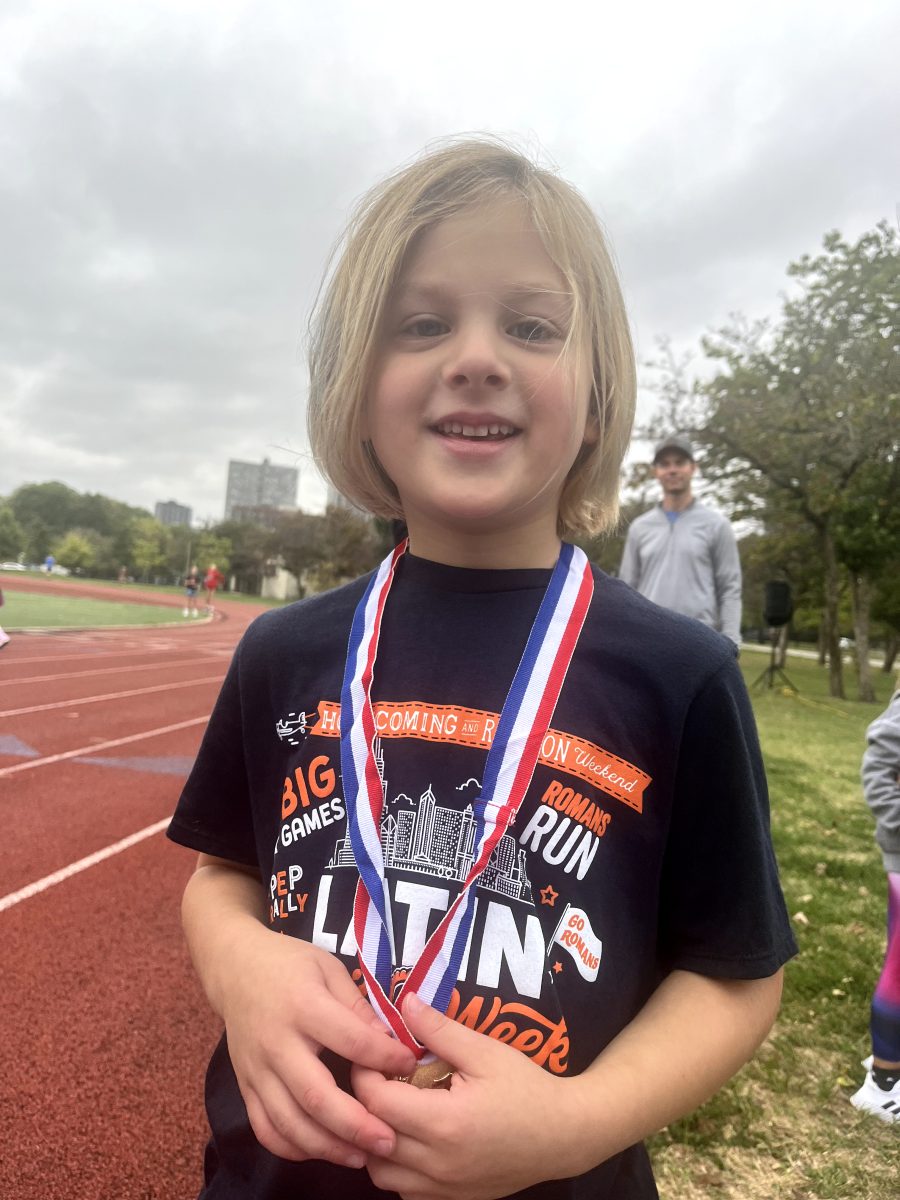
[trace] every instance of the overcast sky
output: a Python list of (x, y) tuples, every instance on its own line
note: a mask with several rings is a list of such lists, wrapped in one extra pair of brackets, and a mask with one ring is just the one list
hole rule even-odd
[(435, 137), (479, 129), (519, 138), (581, 189), (607, 226), (620, 264), (640, 359), (651, 357), (660, 335), (686, 350), (735, 311), (758, 317), (777, 308), (788, 261), (817, 249), (829, 228), (853, 238), (881, 219), (896, 220), (900, 21), (897, 0), (745, 0), (679, 3), (457, 0), (444, 5), (370, 0), (105, 0), (0, 0), (0, 497), (24, 482), (57, 481), (147, 507), (171, 498), (192, 507), (196, 520), (222, 518), (228, 458), (299, 466), (301, 505), (321, 508), (325, 491), (309, 461), (305, 433), (304, 324), (326, 257), (356, 197)]

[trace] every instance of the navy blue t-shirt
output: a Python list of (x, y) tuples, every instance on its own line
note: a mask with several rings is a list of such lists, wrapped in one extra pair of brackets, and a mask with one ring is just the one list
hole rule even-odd
[[(527, 795), (479, 881), (472, 936), (448, 1010), (455, 1019), (515, 1046), (546, 1070), (561, 1076), (581, 1073), (634, 1017), (666, 974), (676, 968), (727, 979), (771, 976), (795, 951), (770, 844), (766, 785), (752, 714), (731, 642), (697, 622), (659, 608), (596, 569), (594, 597)], [(257, 618), (239, 645), (168, 835), (197, 850), (256, 867), (268, 900), (271, 927), (334, 952), (358, 979), (351, 916), (357, 875), (347, 837), (338, 734), (341, 684), (351, 619), (367, 579)], [(487, 749), (549, 578), (549, 570), (472, 570), (445, 566), (405, 555), (387, 604), (374, 674), (375, 754), (386, 800), (381, 829), (400, 970), (410, 967), (457, 892), (470, 859), (472, 803), (479, 793)], [(210, 1064), (206, 1096), (212, 1134), (206, 1157), (208, 1200), (294, 1200), (385, 1196), (365, 1174), (322, 1162), (288, 1163), (263, 1150), (252, 1135), (223, 1039)], [(634, 1147), (578, 1179), (545, 1182), (517, 1195), (534, 1200), (648, 1200), (657, 1194), (644, 1147)], [(330, 1064), (345, 1083), (346, 1064)]]

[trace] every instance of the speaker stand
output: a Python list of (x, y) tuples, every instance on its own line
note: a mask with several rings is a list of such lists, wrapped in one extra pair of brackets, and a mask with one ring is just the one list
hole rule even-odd
[(772, 689), (776, 676), (794, 693), (799, 694), (799, 690), (788, 677), (781, 667), (776, 665), (776, 651), (778, 636), (778, 631), (775, 627), (771, 629), (771, 651), (769, 664), (760, 674), (751, 686), (755, 688), (764, 686)]

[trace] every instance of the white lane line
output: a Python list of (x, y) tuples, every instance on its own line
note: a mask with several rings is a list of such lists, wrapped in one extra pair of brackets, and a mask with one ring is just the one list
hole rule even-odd
[(167, 818), (154, 824), (34, 882), (18, 890), (0, 898), (0, 912), (36, 895), (101, 862), (160, 832), (168, 826), (170, 818)]
[(73, 758), (94, 755), (103, 750), (117, 746), (177, 731), (200, 724), (206, 724), (209, 719), (208, 715), (120, 738), (93, 744), (73, 750), (41, 758), (33, 759), (0, 769), (0, 778), (5, 777), (28, 770)]
[(16, 665), (52, 662), (56, 664), (66, 661), (77, 660), (83, 662), (108, 658), (137, 657), (140, 653), (136, 650), (98, 651), (92, 647), (77, 654), (60, 654), (49, 652), (45, 654), (28, 657), (16, 657)]
[(193, 660), (175, 660), (161, 663), (157, 662), (145, 664), (106, 668), (77, 672), (67, 672), (51, 675), (15, 678), (17, 679), (0, 680), (0, 686), (14, 685), (23, 686), (35, 683), (130, 672), (146, 670), (175, 668), (182, 669), (195, 666), (200, 667), (208, 667), (210, 663), (202, 658)]
[(9, 717), (101, 702), (202, 685), (221, 681), (222, 675), (217, 675), (176, 683), (159, 685), (138, 689), (96, 696), (92, 696), (8, 710), (0, 711), (0, 718)]
[[(50, 653), (28, 657), (15, 657), (16, 665), (40, 663), (46, 664), (51, 663), (55, 665), (65, 661), (95, 662), (100, 660), (125, 657), (136, 658), (145, 657), (149, 650), (145, 641), (140, 643), (135, 642), (131, 649), (109, 650), (99, 650), (92, 645), (79, 654), (64, 654)], [(196, 653), (205, 653), (210, 652), (207, 647), (194, 643), (189, 646), (180, 646), (167, 641), (163, 647), (157, 646), (157, 650), (174, 652), (189, 648)]]

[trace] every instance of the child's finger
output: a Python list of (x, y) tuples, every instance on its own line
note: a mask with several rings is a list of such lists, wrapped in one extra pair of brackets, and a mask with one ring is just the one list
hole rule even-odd
[(499, 1044), (481, 1034), (449, 1018), (423, 1002), (415, 993), (410, 993), (403, 1003), (403, 1016), (412, 1035), (432, 1053), (452, 1066), (456, 1071), (469, 1076), (482, 1075), (486, 1057), (493, 1055)]
[(352, 1063), (358, 1063), (389, 1074), (402, 1074), (413, 1070), (415, 1058), (410, 1050), (388, 1035), (375, 1013), (345, 974), (327, 979), (327, 988), (310, 991), (304, 1005), (304, 1031), (316, 1041)]
[(357, 1168), (364, 1164), (365, 1154), (360, 1147), (344, 1142), (314, 1122), (296, 1103), (287, 1088), (273, 1075), (266, 1082), (266, 1098), (253, 1090), (246, 1092), (245, 1101), (251, 1125), (258, 1140), (270, 1152), (289, 1161), (303, 1161), (310, 1158), (325, 1159), (340, 1165)]
[(391, 1156), (398, 1162), (401, 1139), (406, 1146), (405, 1159), (413, 1143), (421, 1146), (427, 1158), (411, 1160), (423, 1167), (427, 1159), (428, 1147), (436, 1127), (446, 1128), (449, 1115), (448, 1104), (453, 1102), (451, 1093), (444, 1089), (429, 1090), (417, 1088), (403, 1081), (386, 1079), (381, 1072), (354, 1066), (351, 1077), (354, 1092), (369, 1113), (382, 1119), (396, 1133), (397, 1147)]
[(441, 1185), (427, 1175), (391, 1160), (370, 1158), (367, 1163), (368, 1173), (376, 1187), (390, 1193), (397, 1193), (404, 1196), (427, 1196), (431, 1200), (446, 1194), (449, 1200), (455, 1200), (459, 1195), (458, 1189), (453, 1185), (445, 1192)]
[[(391, 1127), (380, 1118), (368, 1112), (362, 1103), (339, 1087), (327, 1067), (313, 1056), (312, 1061), (299, 1059), (284, 1064), (278, 1086), (267, 1087), (266, 1115), (279, 1136), (305, 1150), (305, 1157), (327, 1157), (332, 1161), (349, 1162), (346, 1156), (355, 1152), (390, 1154), (395, 1146), (395, 1134)], [(294, 1069), (294, 1061), (300, 1062), (300, 1070)]]

